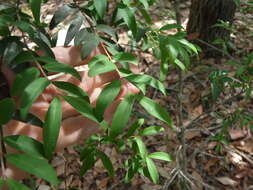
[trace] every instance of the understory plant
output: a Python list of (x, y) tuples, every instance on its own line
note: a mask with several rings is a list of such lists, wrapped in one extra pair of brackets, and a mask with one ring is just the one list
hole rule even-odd
[[(17, 73), (16, 78), (10, 90), (10, 96), (0, 100), (0, 124), (2, 153), (1, 151), (2, 169), (7, 162), (29, 173), (48, 182), (56, 188), (60, 182), (54, 169), (50, 163), (54, 155), (62, 117), (61, 98), (67, 102), (80, 114), (94, 121), (100, 126), (102, 133), (93, 135), (85, 141), (85, 146), (81, 147), (80, 158), (82, 165), (80, 172), (81, 176), (94, 166), (95, 162), (100, 159), (111, 178), (115, 174), (110, 157), (101, 149), (101, 145), (114, 146), (119, 153), (130, 152), (124, 163), (125, 173), (125, 182), (129, 182), (137, 172), (151, 179), (154, 183), (158, 183), (159, 175), (154, 160), (161, 160), (169, 162), (173, 159), (167, 152), (149, 152), (143, 140), (145, 136), (155, 135), (170, 127), (174, 127), (170, 114), (158, 103), (145, 95), (149, 86), (156, 89), (166, 96), (167, 90), (162, 83), (169, 74), (169, 68), (176, 67), (184, 71), (188, 68), (191, 56), (198, 54), (198, 48), (186, 40), (186, 33), (182, 30), (172, 35), (168, 31), (183, 28), (176, 24), (168, 24), (158, 28), (154, 27), (152, 19), (149, 14), (149, 7), (154, 4), (155, 0), (145, 0), (137, 1), (123, 0), (112, 6), (114, 10), (109, 10), (107, 0), (92, 0), (80, 4), (76, 1), (60, 6), (56, 11), (50, 23), (43, 22), (41, 18), (41, 6), (45, 3), (40, 0), (31, 0), (27, 2), (26, 8), (17, 0), (9, 3), (0, 5), (0, 56), (4, 64)], [(140, 93), (127, 95), (119, 104), (110, 123), (105, 120), (104, 113), (106, 109), (118, 95), (121, 87), (121, 80), (114, 80), (103, 89), (99, 96), (95, 107), (91, 105), (87, 93), (77, 86), (68, 82), (54, 82), (47, 77), (48, 72), (69, 74), (81, 81), (81, 77), (75, 68), (56, 61), (51, 48), (56, 47), (57, 33), (64, 24), (68, 23), (69, 27), (66, 35), (64, 45), (68, 46), (73, 40), (75, 46), (81, 47), (81, 58), (85, 59), (97, 46), (102, 45), (107, 55), (100, 54), (92, 57), (88, 64), (90, 77), (111, 71), (117, 70), (121, 78), (127, 80), (139, 88)], [(159, 80), (147, 74), (136, 74), (131, 71), (129, 64), (138, 65), (138, 57), (132, 52), (126, 52), (118, 43), (118, 33), (122, 28), (128, 31), (132, 45), (138, 46), (144, 51), (151, 52), (160, 62), (160, 76)], [(49, 85), (64, 91), (66, 95), (56, 96), (50, 104), (45, 120), (42, 121), (29, 112), (32, 105), (39, 96)], [(17, 120), (43, 128), (43, 143), (28, 136), (18, 135), (7, 136), (3, 138), (3, 129), (10, 120)], [(164, 126), (148, 126), (143, 118), (139, 118), (133, 111), (133, 107), (138, 104), (151, 116), (163, 121)], [(24, 185), (12, 179), (0, 178), (0, 187), (5, 181), (11, 189), (30, 189)], [(7, 154), (4, 149), (5, 144), (23, 153), (17, 154)], [(13, 97), (18, 97), (20, 101), (18, 110)], [(37, 49), (43, 52), (44, 56), (38, 56)], [(34, 43), (36, 47), (30, 47), (28, 43)], [(130, 122), (130, 118), (137, 118)], [(36, 63), (32, 65), (27, 63)]]

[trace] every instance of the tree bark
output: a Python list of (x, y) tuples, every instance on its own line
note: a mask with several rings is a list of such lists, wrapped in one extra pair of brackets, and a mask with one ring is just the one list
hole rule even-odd
[[(232, 24), (234, 16), (236, 9), (236, 5), (234, 0), (192, 0), (191, 3), (189, 19), (187, 26), (187, 30), (188, 36), (193, 36), (193, 38), (197, 38), (196, 42), (200, 45), (204, 52), (206, 56), (217, 56), (217, 51), (212, 48), (206, 44), (201, 41), (211, 44), (214, 40), (221, 39), (225, 41), (229, 39), (230, 35), (230, 31), (222, 27), (214, 27), (213, 25), (217, 23), (221, 20), (230, 24)], [(216, 47), (221, 48), (217, 44)]]

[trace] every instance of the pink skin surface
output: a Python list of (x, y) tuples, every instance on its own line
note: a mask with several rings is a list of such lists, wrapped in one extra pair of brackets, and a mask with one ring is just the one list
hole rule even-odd
[[(139, 93), (138, 89), (130, 83), (120, 78), (119, 74), (115, 71), (101, 74), (92, 78), (88, 76), (88, 66), (86, 71), (79, 72), (82, 78), (81, 82), (69, 75), (63, 75), (53, 80), (56, 81), (67, 81), (79, 86), (88, 93), (92, 105), (96, 105), (96, 100), (104, 86), (110, 82), (116, 79), (122, 80), (122, 84), (120, 92), (118, 96), (105, 112), (104, 117), (108, 122), (110, 122), (117, 106), (122, 98), (127, 94), (132, 93)], [(60, 151), (67, 146), (75, 144), (88, 137), (93, 134), (100, 133), (99, 125), (89, 119), (84, 117), (72, 108), (68, 103), (62, 100), (62, 107), (63, 117), (56, 149), (56, 151)], [(52, 49), (57, 60), (62, 63), (74, 66), (81, 65), (86, 65), (92, 57), (98, 54), (105, 54), (105, 52), (101, 45), (95, 49), (88, 58), (82, 61), (80, 57), (80, 48), (72, 46), (68, 47), (56, 47)], [(43, 141), (42, 134), (43, 129), (36, 126), (29, 125), (18, 121), (12, 120), (3, 127), (4, 131), (4, 136), (21, 134), (24, 135), (29, 136), (41, 142)], [(32, 113), (42, 120), (43, 120), (50, 104), (55, 95), (63, 94), (65, 93), (50, 85), (38, 98), (32, 106), (30, 112)], [(7, 163), (7, 167), (4, 174), (5, 177), (21, 180), (29, 176), (28, 174)], [(1, 69), (7, 80), (9, 85), (11, 86), (15, 78), (15, 74), (2, 64)], [(7, 146), (7, 153), (13, 153), (17, 151)], [(4, 175), (0, 171), (0, 178)]]

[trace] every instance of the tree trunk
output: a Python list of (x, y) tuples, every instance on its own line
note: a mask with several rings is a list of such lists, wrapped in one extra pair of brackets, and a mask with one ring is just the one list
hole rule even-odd
[[(187, 32), (190, 38), (192, 37), (193, 39), (197, 37), (196, 42), (200, 45), (204, 52), (206, 56), (217, 56), (217, 51), (213, 48), (206, 44), (211, 44), (215, 40), (221, 39), (227, 41), (230, 35), (230, 31), (222, 27), (215, 27), (212, 25), (219, 23), (221, 20), (230, 24), (232, 23), (236, 9), (236, 5), (233, 0), (192, 0), (191, 5), (189, 19), (187, 26)], [(216, 45), (216, 47), (221, 48), (221, 47)]]

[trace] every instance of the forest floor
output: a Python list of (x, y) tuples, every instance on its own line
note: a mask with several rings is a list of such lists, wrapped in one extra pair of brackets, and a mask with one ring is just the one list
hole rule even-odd
[[(211, 88), (209, 76), (212, 71), (223, 70), (228, 71), (228, 76), (233, 76), (236, 70), (234, 66), (227, 64), (231, 59), (240, 60), (246, 55), (253, 50), (253, 16), (252, 12), (245, 12), (238, 10), (235, 16), (234, 26), (236, 32), (231, 34), (234, 51), (230, 57), (209, 58), (207, 59), (201, 54), (199, 60), (194, 60), (189, 70), (183, 73), (183, 95), (181, 100), (183, 104), (183, 124), (186, 128), (186, 135), (185, 133), (187, 152), (187, 172), (190, 174), (185, 179), (191, 183), (194, 190), (210, 189), (225, 190), (235, 189), (240, 190), (248, 190), (253, 189), (253, 137), (249, 125), (241, 125), (242, 121), (225, 124), (238, 108), (243, 107), (253, 114), (253, 103), (252, 99), (246, 99), (231, 93), (230, 88), (226, 88), (219, 99), (214, 103), (211, 98)], [(171, 130), (154, 136), (149, 136), (144, 140), (150, 152), (161, 151), (169, 152), (175, 158), (173, 162), (167, 163), (158, 160), (156, 164), (160, 174), (160, 180), (159, 184), (154, 184), (148, 179), (137, 174), (129, 184), (125, 184), (123, 180), (125, 172), (123, 165), (124, 155), (119, 154), (114, 148), (108, 147), (104, 147), (104, 152), (111, 157), (116, 174), (114, 178), (110, 178), (103, 167), (102, 161), (97, 161), (94, 168), (88, 171), (86, 175), (80, 178), (79, 171), (81, 164), (78, 159), (79, 153), (76, 147), (69, 147), (62, 153), (56, 155), (52, 163), (56, 170), (58, 175), (64, 182), (60, 185), (63, 190), (67, 185), (68, 189), (74, 188), (85, 190), (131, 190), (180, 190), (180, 181), (183, 177), (180, 173), (180, 169), (177, 160), (177, 155), (182, 147), (180, 139), (177, 132)], [(168, 96), (163, 96), (155, 90), (149, 89), (148, 95), (165, 107), (173, 117), (175, 126), (178, 126), (178, 87), (179, 75), (176, 69), (171, 69), (165, 85), (168, 90)], [(158, 7), (152, 7), (151, 13), (157, 27), (164, 25), (166, 23), (175, 23), (171, 5), (160, 4)], [(159, 62), (149, 53), (136, 49), (135, 53), (139, 55), (142, 71), (150, 74), (155, 77), (159, 78)], [(39, 190), (50, 190), (49, 186), (40, 180), (29, 179), (24, 182), (33, 187), (37, 186)], [(182, 24), (186, 26), (190, 5), (189, 1), (185, 1), (181, 6)], [(44, 8), (45, 19), (51, 19), (52, 13), (56, 8), (53, 3), (49, 3)], [(128, 43), (127, 33), (123, 32), (120, 35), (120, 44), (123, 46)], [(152, 118), (148, 118), (147, 125), (163, 125), (162, 123)], [(1, 84), (0, 98), (4, 96), (5, 86)], [(141, 109), (136, 106), (135, 111), (145, 115)], [(0, 82), (4, 80), (0, 75)]]

